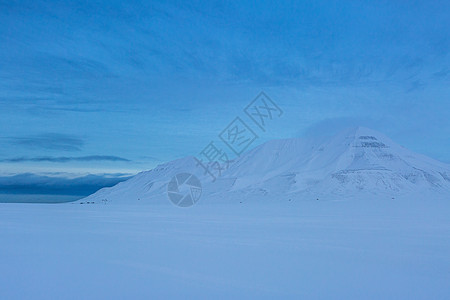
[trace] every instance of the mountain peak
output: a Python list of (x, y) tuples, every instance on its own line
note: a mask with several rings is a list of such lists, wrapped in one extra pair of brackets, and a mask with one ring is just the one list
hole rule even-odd
[(363, 136), (372, 136), (376, 138), (381, 137), (385, 137), (383, 134), (377, 131), (376, 130), (361, 126), (354, 126), (356, 127), (351, 127), (347, 129), (342, 131), (341, 134), (345, 134), (349, 136), (352, 136), (356, 138)]
[(346, 145), (351, 147), (364, 148), (389, 148), (393, 147), (397, 148), (399, 146), (389, 138), (383, 134), (375, 130), (365, 127), (359, 126), (357, 127), (352, 127), (345, 130), (332, 139), (332, 144), (341, 145)]

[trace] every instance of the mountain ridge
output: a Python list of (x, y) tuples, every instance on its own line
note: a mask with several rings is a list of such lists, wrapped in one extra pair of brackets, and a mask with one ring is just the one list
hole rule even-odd
[(85, 202), (151, 202), (156, 199), (167, 199), (167, 184), (172, 177), (180, 173), (190, 173), (198, 177), (203, 185), (203, 197), (218, 201), (226, 199), (243, 200), (258, 198), (301, 198), (308, 195), (345, 198), (361, 195), (381, 195), (387, 197), (394, 197), (399, 195), (435, 192), (440, 193), (450, 193), (450, 166), (446, 164), (409, 150), (397, 144), (386, 136), (374, 130), (363, 127), (355, 127), (344, 131), (331, 138), (321, 142), (299, 138), (271, 140), (248, 151), (232, 162), (219, 179), (213, 182), (197, 163), (194, 157), (190, 156), (159, 165), (150, 171), (141, 172), (132, 178), (113, 187), (101, 190), (80, 201)]

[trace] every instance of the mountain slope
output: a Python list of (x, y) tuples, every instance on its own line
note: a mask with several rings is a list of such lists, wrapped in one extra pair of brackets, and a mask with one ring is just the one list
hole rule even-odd
[(321, 142), (299, 139), (273, 140), (261, 145), (246, 153), (232, 163), (219, 179), (214, 184), (197, 164), (193, 156), (163, 164), (150, 171), (140, 173), (134, 177), (113, 187), (103, 189), (81, 201), (86, 202), (152, 202), (167, 198), (167, 184), (173, 176), (179, 173), (190, 173), (196, 175), (203, 184), (203, 197), (216, 201), (224, 200), (228, 201), (267, 198), (271, 199), (333, 196), (346, 198), (365, 194), (370, 195), (396, 196), (404, 194), (431, 193), (450, 193), (450, 166), (419, 154), (414, 153), (398, 145), (382, 134), (366, 128), (359, 127), (347, 130), (328, 140)]

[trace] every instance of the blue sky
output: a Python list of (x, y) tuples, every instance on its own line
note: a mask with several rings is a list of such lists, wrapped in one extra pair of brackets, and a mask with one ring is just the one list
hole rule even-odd
[(223, 1), (0, 1), (0, 177), (0, 188), (10, 187), (16, 179), (25, 190), (37, 182), (28, 176), (57, 177), (67, 183), (68, 178), (95, 174), (99, 187), (139, 171), (149, 169), (162, 162), (189, 155), (195, 155), (205, 147), (261, 91), (265, 91), (285, 112), (257, 142), (276, 138), (329, 134), (346, 127), (360, 125), (379, 130), (406, 147), (450, 164), (450, 3), (446, 1)]

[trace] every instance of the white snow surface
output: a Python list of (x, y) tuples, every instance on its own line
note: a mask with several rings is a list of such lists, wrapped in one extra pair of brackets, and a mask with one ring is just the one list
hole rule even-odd
[(158, 201), (167, 201), (167, 184), (177, 173), (190, 173), (195, 175), (202, 181), (203, 193), (200, 201), (223, 202), (240, 202), (254, 199), (260, 201), (276, 201), (280, 199), (346, 199), (377, 195), (381, 197), (397, 197), (403, 195), (426, 195), (443, 194), (450, 195), (450, 166), (422, 155), (414, 153), (400, 146), (382, 134), (370, 129), (360, 127), (347, 130), (328, 140), (319, 142), (299, 138), (269, 141), (244, 154), (229, 165), (226, 171), (214, 182), (197, 163), (193, 157), (188, 157), (160, 165), (152, 170), (141, 173), (132, 178), (113, 187), (103, 189), (79, 202), (136, 203), (154, 203)]
[(0, 204), (0, 299), (225, 299), (405, 299), (442, 300), (450, 298), (450, 207), (448, 198), (416, 198), (403, 199), (362, 198), (357, 201), (291, 201), (261, 202), (253, 201), (235, 204), (203, 202), (185, 210), (163, 202), (152, 205)]

